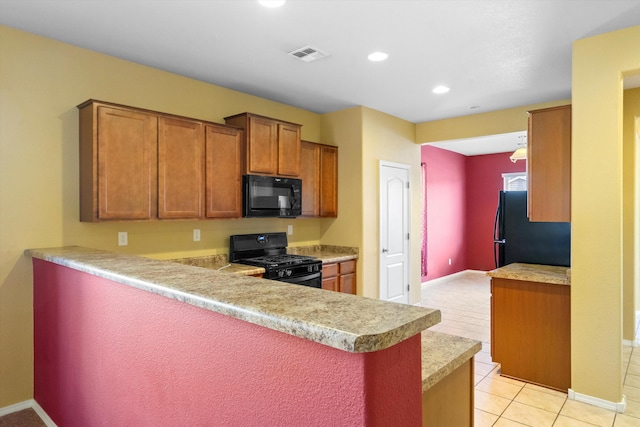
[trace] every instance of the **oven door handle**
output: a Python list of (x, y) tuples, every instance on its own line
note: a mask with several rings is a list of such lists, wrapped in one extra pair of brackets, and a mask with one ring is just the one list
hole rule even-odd
[(305, 276), (285, 277), (276, 279), (279, 281), (290, 283), (297, 283), (312, 280), (321, 277), (321, 272), (317, 272)]

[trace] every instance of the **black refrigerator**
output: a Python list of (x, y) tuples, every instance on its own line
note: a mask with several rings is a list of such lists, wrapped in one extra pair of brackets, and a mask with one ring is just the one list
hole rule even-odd
[(494, 256), (497, 268), (513, 263), (524, 263), (561, 266), (570, 266), (570, 252), (571, 224), (567, 222), (530, 222), (527, 216), (527, 191), (499, 191), (499, 201), (494, 224)]

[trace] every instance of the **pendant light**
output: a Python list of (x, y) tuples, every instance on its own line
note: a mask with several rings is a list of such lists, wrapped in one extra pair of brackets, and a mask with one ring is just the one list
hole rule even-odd
[(515, 163), (516, 161), (521, 160), (526, 160), (527, 156), (527, 150), (526, 135), (521, 135), (518, 137), (520, 140), (518, 143), (518, 147), (510, 157), (510, 160)]

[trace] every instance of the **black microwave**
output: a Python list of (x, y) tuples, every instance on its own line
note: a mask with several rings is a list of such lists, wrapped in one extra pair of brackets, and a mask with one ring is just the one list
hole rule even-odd
[(289, 218), (301, 216), (302, 190), (302, 180), (295, 178), (288, 178), (272, 176), (250, 175), (243, 175), (243, 217), (276, 217)]

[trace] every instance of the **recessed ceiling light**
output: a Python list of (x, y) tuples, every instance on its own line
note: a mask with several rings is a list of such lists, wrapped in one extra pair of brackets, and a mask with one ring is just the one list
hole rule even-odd
[(441, 85), (437, 86), (432, 90), (433, 93), (438, 94), (443, 94), (449, 92), (450, 89), (448, 87)]
[(368, 55), (368, 59), (371, 61), (376, 62), (383, 61), (387, 59), (389, 55), (387, 53), (381, 52), (377, 51), (379, 52), (374, 52)]
[(286, 2), (286, 0), (258, 0), (258, 2), (262, 5), (266, 7), (275, 8), (283, 6)]

